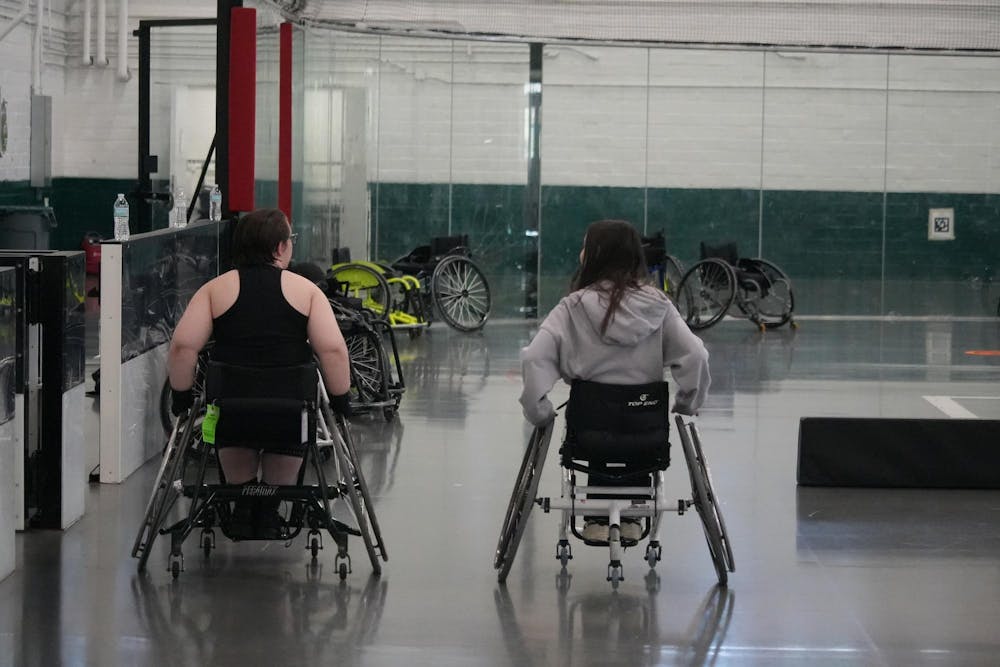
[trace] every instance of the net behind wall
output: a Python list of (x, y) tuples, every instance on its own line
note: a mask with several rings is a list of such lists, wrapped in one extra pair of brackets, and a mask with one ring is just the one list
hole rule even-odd
[(369, 1), (265, 0), (289, 19), (305, 26), (402, 34), (455, 36), (542, 41), (572, 41), (749, 47), (786, 47), (987, 52), (1000, 50), (1000, 1), (943, 2), (938, 0), (614, 0), (466, 0), (462, 1), (406, 0)]

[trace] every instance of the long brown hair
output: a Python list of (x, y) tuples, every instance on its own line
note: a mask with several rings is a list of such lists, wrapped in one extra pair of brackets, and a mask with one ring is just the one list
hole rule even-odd
[(621, 220), (600, 220), (589, 225), (585, 234), (582, 262), (571, 284), (572, 291), (591, 287), (607, 294), (608, 307), (600, 328), (600, 334), (604, 334), (612, 321), (627, 289), (638, 289), (647, 279), (647, 270), (638, 232), (631, 223)]

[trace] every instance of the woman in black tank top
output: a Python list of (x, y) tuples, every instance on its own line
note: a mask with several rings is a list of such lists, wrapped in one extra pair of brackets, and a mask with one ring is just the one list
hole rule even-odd
[[(285, 271), (291, 259), (293, 243), (290, 224), (284, 214), (278, 209), (259, 209), (238, 220), (233, 238), (233, 262), (236, 269), (221, 275), (197, 290), (175, 330), (167, 360), (175, 415), (189, 409), (193, 402), (191, 393), (197, 356), (210, 337), (214, 339), (212, 360), (244, 366), (296, 366), (317, 359), (335, 408), (344, 404), (349, 387), (349, 356), (328, 300), (314, 284), (303, 278)], [(250, 434), (254, 441), (223, 441), (221, 426), (217, 427), (217, 454), (227, 482), (231, 484), (256, 483), (259, 472), (265, 484), (294, 485), (301, 465), (301, 420), (289, 420), (287, 425), (276, 423), (275, 419), (256, 415), (245, 421), (264, 420), (268, 423), (246, 424), (236, 432)], [(258, 436), (262, 433), (272, 434), (266, 444)], [(264, 515), (276, 514), (277, 502), (272, 511), (264, 511)]]

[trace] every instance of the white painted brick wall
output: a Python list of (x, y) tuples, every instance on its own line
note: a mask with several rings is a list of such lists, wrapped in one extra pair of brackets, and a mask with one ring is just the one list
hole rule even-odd
[[(673, 50), (548, 45), (544, 61), (542, 164), (545, 184), (850, 190), (880, 190), (883, 180), (892, 191), (1000, 192), (1000, 58)], [(310, 32), (307, 41), (307, 86), (365, 87), (370, 99), (368, 168), (371, 180), (421, 182), (523, 183), (526, 177), (528, 45), (392, 38)], [(69, 5), (69, 54), (64, 75), (58, 64), (46, 66), (45, 93), (54, 95), (54, 175), (130, 178), (136, 173), (137, 80), (117, 81), (114, 69), (116, 43), (114, 7), (108, 9), (108, 68), (83, 68), (78, 61), (81, 2)], [(0, 180), (25, 180), (28, 176), (29, 30), (21, 27), (0, 43), (0, 87), (8, 101), (9, 153), (0, 160)], [(132, 1), (132, 30), (140, 17), (212, 16), (215, 4), (186, 0), (158, 3)], [(274, 173), (275, 109), (258, 108), (258, 173), (265, 179)], [(194, 48), (174, 62), (164, 80), (202, 78), (214, 65)], [(154, 94), (155, 143), (166, 137), (164, 97)], [(136, 71), (136, 38), (129, 36), (130, 70)], [(262, 70), (266, 77), (274, 45), (268, 45)], [(262, 99), (272, 100), (269, 86), (261, 88)]]

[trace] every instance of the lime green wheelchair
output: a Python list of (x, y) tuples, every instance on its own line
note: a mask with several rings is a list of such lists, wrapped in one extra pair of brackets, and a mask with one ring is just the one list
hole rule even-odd
[(351, 260), (348, 249), (338, 249), (328, 277), (343, 285), (350, 296), (360, 299), (364, 307), (388, 322), (395, 329), (407, 330), (411, 337), (416, 337), (438, 317), (454, 329), (465, 332), (478, 331), (484, 326), (491, 312), (491, 289), (485, 274), (472, 260), (466, 235), (433, 238), (430, 244), (419, 246), (406, 255), (390, 263)]

